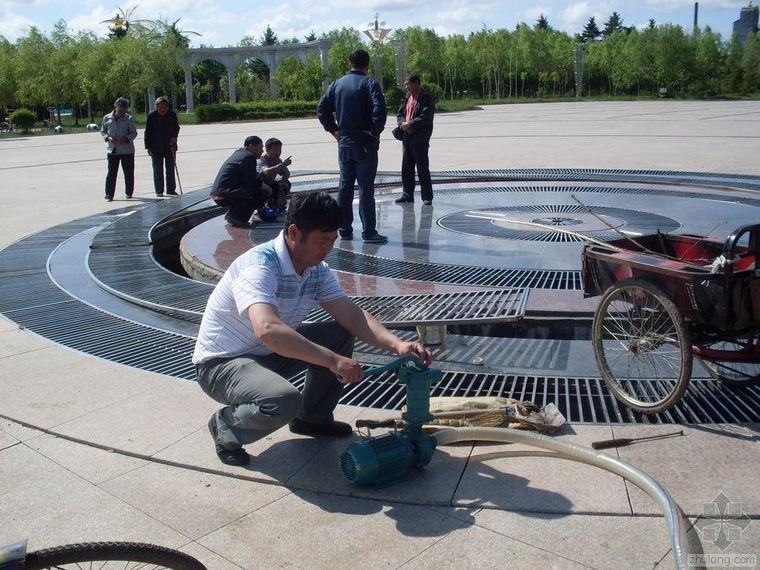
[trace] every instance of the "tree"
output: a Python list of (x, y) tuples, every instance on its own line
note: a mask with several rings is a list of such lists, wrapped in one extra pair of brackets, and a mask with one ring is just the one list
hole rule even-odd
[(333, 30), (322, 36), (323, 38), (331, 41), (331, 45), (328, 51), (328, 70), (327, 77), (328, 81), (332, 81), (344, 75), (346, 72), (349, 61), (349, 55), (354, 51), (358, 49), (367, 49), (362, 41), (361, 34), (357, 29), (345, 27), (339, 30)]
[(292, 55), (283, 60), (277, 68), (276, 81), (282, 96), (288, 99), (310, 101), (318, 99), (321, 93), (324, 74), (319, 56), (310, 56), (305, 64)]
[(741, 85), (741, 89), (747, 93), (756, 93), (760, 88), (760, 32), (749, 34), (745, 40), (740, 65), (744, 75)]
[(444, 40), (437, 35), (434, 30), (417, 27), (411, 27), (406, 30), (409, 46), (409, 69), (440, 85), (445, 82), (443, 78), (444, 44)]
[(33, 26), (26, 37), (19, 39), (16, 64), (18, 87), (17, 99), (19, 103), (31, 106), (47, 106), (59, 100), (60, 86), (58, 82), (61, 76), (56, 73), (54, 62), (55, 47), (49, 38)]
[(17, 87), (15, 63), (17, 56), (17, 48), (4, 37), (0, 35), (0, 106), (3, 110), (0, 120), (5, 118), (4, 109), (16, 106), (16, 95)]
[(268, 24), (267, 27), (261, 39), (261, 46), (268, 46), (277, 45), (279, 42), (277, 35), (274, 32)]
[(187, 48), (189, 48), (190, 40), (187, 35), (189, 34), (201, 37), (200, 33), (190, 30), (179, 29), (177, 25), (181, 18), (178, 18), (170, 24), (167, 21), (159, 19), (151, 22), (163, 32), (163, 35), (167, 41), (176, 46)]
[(122, 39), (127, 36), (131, 25), (139, 22), (143, 22), (143, 20), (132, 20), (131, 17), (137, 8), (138, 6), (136, 5), (128, 10), (126, 10), (122, 7), (118, 7), (118, 12), (114, 17), (103, 21), (101, 23), (109, 24), (110, 36), (118, 39)]
[(621, 31), (625, 29), (622, 24), (623, 20), (617, 12), (613, 12), (609, 19), (605, 24), (604, 29), (602, 32), (602, 36), (605, 38), (610, 37), (616, 31)]
[(581, 35), (581, 41), (585, 43), (591, 41), (593, 41), (600, 37), (601, 33), (599, 30), (594, 17), (592, 16), (589, 20), (587, 24), (585, 25), (583, 33)]
[(542, 13), (536, 23), (534, 27), (535, 30), (550, 30), (552, 29), (548, 22), (548, 21), (544, 14)]

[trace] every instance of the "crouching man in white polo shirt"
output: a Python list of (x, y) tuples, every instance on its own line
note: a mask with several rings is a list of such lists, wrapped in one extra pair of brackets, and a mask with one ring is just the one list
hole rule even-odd
[[(333, 247), (342, 223), (342, 212), (336, 201), (326, 192), (295, 193), (291, 200), (283, 230), (276, 238), (244, 253), (232, 263), (210, 296), (201, 324), (193, 356), (199, 385), (212, 398), (225, 405), (211, 417), (208, 426), (215, 443), (217, 455), (224, 464), (243, 466), (249, 463), (251, 457), (243, 448), (289, 423), (290, 432), (307, 435), (348, 436), (353, 432), (348, 424), (334, 420), (333, 414), (345, 384), (360, 382), (363, 377), (362, 367), (352, 357), (355, 338), (398, 355), (415, 355), (427, 366), (431, 361), (431, 354), (421, 343), (404, 341), (390, 332), (375, 318), (351, 301), (324, 260)], [(303, 320), (317, 303), (334, 318), (332, 322), (303, 324)], [(307, 370), (302, 394), (286, 379)]]

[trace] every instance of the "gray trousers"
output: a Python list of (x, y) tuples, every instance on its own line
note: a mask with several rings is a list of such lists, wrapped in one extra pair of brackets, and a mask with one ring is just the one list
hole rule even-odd
[[(209, 420), (216, 423), (218, 441), (224, 448), (234, 450), (265, 437), (297, 417), (308, 422), (325, 424), (333, 421), (333, 412), (341, 396), (344, 386), (329, 369), (273, 353), (265, 356), (247, 355), (226, 359), (215, 359), (197, 366), (197, 381), (203, 391), (215, 400), (225, 405)], [(304, 337), (343, 356), (351, 357), (355, 338), (335, 322), (304, 324), (296, 330)], [(303, 393), (299, 392), (287, 379), (305, 370), (306, 374)]]

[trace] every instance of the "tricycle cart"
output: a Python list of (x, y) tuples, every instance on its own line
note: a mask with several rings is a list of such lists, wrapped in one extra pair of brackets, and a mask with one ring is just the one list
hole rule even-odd
[(760, 230), (758, 225), (742, 225), (723, 240), (705, 236), (666, 234), (661, 233), (586, 244), (581, 255), (585, 297), (602, 295), (593, 319), (592, 340), (595, 357), (603, 379), (611, 393), (619, 400), (634, 409), (644, 413), (662, 412), (677, 403), (684, 393), (691, 377), (694, 355), (714, 378), (733, 386), (748, 386), (760, 383), (760, 272), (756, 267)]

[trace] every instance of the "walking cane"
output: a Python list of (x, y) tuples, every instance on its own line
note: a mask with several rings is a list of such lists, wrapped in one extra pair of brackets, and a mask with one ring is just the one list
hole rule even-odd
[(177, 165), (176, 154), (176, 148), (172, 149), (175, 172), (177, 178), (177, 182), (180, 190), (180, 194), (183, 194), (183, 191)]

